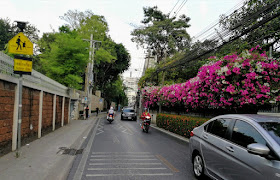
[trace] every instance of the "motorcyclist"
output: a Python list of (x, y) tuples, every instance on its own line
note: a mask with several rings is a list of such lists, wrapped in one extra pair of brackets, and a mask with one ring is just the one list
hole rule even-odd
[(113, 116), (113, 120), (115, 115), (114, 108), (112, 107), (111, 106), (109, 112), (108, 110), (107, 118), (108, 120), (109, 115), (112, 115)]
[(142, 119), (142, 123), (141, 127), (143, 130), (143, 123), (144, 125), (143, 121), (145, 120), (146, 116), (149, 116), (151, 119), (151, 116), (147, 110), (147, 108), (144, 108), (144, 112), (142, 114), (140, 118)]

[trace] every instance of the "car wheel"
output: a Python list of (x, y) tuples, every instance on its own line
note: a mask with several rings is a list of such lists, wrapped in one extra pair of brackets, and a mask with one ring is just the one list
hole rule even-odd
[(202, 157), (198, 154), (196, 154), (193, 159), (193, 170), (194, 174), (197, 179), (202, 179), (204, 176), (204, 165)]

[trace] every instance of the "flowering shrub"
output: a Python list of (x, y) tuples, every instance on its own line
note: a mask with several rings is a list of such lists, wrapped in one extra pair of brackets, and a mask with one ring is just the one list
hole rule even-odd
[(163, 128), (169, 131), (180, 135), (188, 138), (190, 137), (190, 133), (195, 127), (199, 126), (208, 120), (210, 120), (208, 118), (194, 117), (187, 116), (162, 114), (158, 114), (157, 117), (157, 126), (161, 128)]
[(236, 54), (228, 55), (222, 58), (213, 57), (209, 58), (209, 63), (201, 67), (196, 77), (184, 83), (167, 86), (161, 88), (157, 87), (151, 87), (143, 89), (144, 95), (142, 101), (146, 107), (154, 106), (159, 103), (164, 106), (173, 106), (177, 104), (184, 104), (187, 110), (204, 109), (214, 109), (241, 108), (248, 105), (257, 106), (267, 104), (274, 104), (280, 100), (280, 94), (279, 90), (280, 80), (280, 67), (279, 60), (269, 59), (265, 53), (257, 53), (258, 47), (252, 49), (249, 51), (245, 51), (239, 55)]

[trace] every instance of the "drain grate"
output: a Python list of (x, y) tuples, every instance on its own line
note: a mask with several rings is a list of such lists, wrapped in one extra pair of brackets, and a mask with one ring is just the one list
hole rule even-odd
[(82, 154), (83, 150), (84, 149), (78, 149), (68, 148), (64, 148), (66, 149), (62, 149), (64, 150), (62, 154), (68, 155), (72, 155), (73, 156), (78, 154)]

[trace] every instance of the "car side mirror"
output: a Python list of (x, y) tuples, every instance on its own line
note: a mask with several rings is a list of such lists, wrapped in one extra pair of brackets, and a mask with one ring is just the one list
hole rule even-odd
[(247, 147), (249, 153), (262, 156), (265, 157), (269, 155), (270, 151), (270, 149), (266, 146), (262, 144), (258, 143), (252, 143), (254, 144), (249, 144)]

